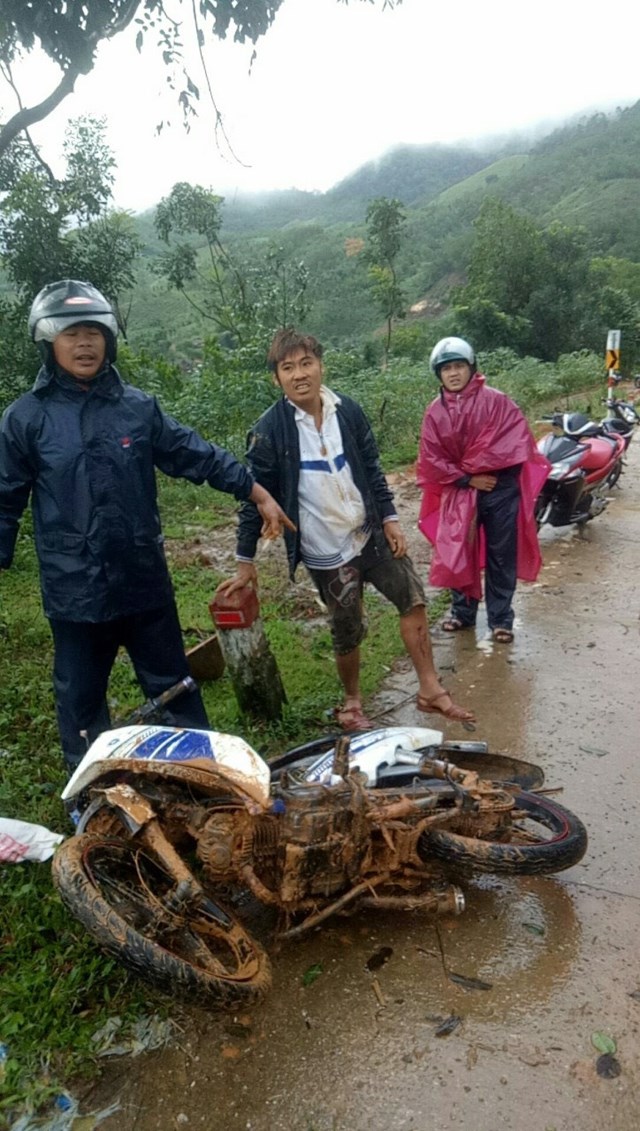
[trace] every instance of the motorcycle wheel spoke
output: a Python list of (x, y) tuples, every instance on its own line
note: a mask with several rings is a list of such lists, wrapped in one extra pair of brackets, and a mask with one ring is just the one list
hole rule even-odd
[(185, 924), (175, 941), (178, 945), (177, 952), (199, 968), (219, 977), (250, 977), (253, 967), (253, 958), (246, 964), (239, 949), (235, 944), (237, 940), (231, 937), (235, 932), (228, 932), (207, 930), (205, 936), (191, 924)]
[(217, 976), (228, 976), (230, 970), (212, 952), (209, 947), (199, 935), (186, 925), (179, 935), (179, 952), (181, 956), (188, 959), (192, 964)]
[(171, 905), (175, 890), (175, 880), (147, 851), (115, 842), (85, 863), (93, 882), (110, 904), (133, 927), (165, 949), (215, 977), (237, 980), (249, 980), (254, 974), (258, 964), (255, 954), (241, 925), (231, 921), (220, 921), (196, 903), (177, 909)]
[(509, 839), (509, 843), (516, 844), (540, 844), (545, 843), (547, 838), (540, 836), (518, 826), (514, 826)]
[[(149, 885), (147, 878), (150, 866), (157, 874), (161, 872), (157, 864), (141, 852), (128, 851), (128, 867), (124, 866), (118, 852), (119, 846), (114, 846), (114, 851), (107, 856), (92, 863), (87, 869), (95, 886), (109, 897), (109, 902), (138, 929), (144, 928), (146, 935), (152, 935), (157, 931), (164, 916), (164, 910), (162, 904)], [(163, 877), (167, 883), (171, 882), (166, 872)], [(141, 894), (145, 896), (141, 903)], [(127, 872), (134, 873), (128, 877)]]
[(513, 823), (510, 830), (509, 843), (520, 844), (544, 844), (550, 838), (543, 834), (543, 827), (537, 822), (532, 825), (527, 823), (528, 814), (516, 811), (512, 813), (512, 819)]

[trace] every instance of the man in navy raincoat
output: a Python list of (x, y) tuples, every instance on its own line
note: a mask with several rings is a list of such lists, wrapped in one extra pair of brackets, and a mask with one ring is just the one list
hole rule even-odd
[[(43, 604), (54, 638), (54, 689), (63, 756), (70, 773), (78, 765), (89, 743), (110, 724), (106, 695), (109, 676), (120, 644), (127, 649), (145, 696), (154, 698), (189, 674), (165, 553), (157, 502), (155, 469), (253, 501), (262, 515), (264, 536), (277, 537), (289, 521), (273, 498), (232, 455), (165, 414), (155, 398), (123, 382), (115, 368), (117, 322), (109, 302), (90, 283), (64, 280), (47, 285), (33, 301), (28, 329), (40, 348), (44, 363), (31, 390), (7, 407), (0, 426), (0, 570), (12, 564), (20, 518), (31, 496)], [(172, 702), (170, 716), (174, 725), (207, 728), (208, 721), (198, 690), (181, 694)]]

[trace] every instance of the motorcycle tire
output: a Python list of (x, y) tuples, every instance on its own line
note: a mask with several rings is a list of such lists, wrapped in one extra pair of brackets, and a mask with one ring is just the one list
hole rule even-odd
[(544, 525), (549, 521), (552, 510), (552, 493), (544, 489), (536, 500), (534, 510), (534, 518), (538, 533)]
[[(443, 829), (434, 829), (425, 833), (421, 839), (421, 855), (431, 855), (450, 864), (485, 873), (530, 875), (552, 874), (571, 867), (582, 859), (587, 847), (587, 832), (581, 821), (565, 808), (549, 798), (525, 792), (516, 792), (514, 796), (517, 816), (514, 825), (505, 834), (510, 840), (491, 840), (460, 835)], [(551, 834), (547, 839), (539, 839), (521, 827), (517, 820), (526, 821), (534, 826), (541, 826)]]
[(146, 849), (122, 838), (106, 838), (82, 833), (63, 842), (53, 858), (53, 880), (67, 908), (84, 926), (92, 937), (107, 951), (127, 967), (171, 996), (224, 1008), (253, 1005), (264, 998), (271, 984), (270, 964), (266, 953), (236, 917), (203, 895), (198, 906), (176, 907), (176, 883)]

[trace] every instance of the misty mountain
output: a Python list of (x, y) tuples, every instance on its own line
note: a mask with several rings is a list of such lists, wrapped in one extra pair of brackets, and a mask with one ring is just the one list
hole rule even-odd
[[(597, 113), (556, 129), (541, 139), (521, 141), (513, 137), (484, 151), (466, 146), (401, 146), (364, 165), (323, 194), (295, 190), (229, 197), (224, 202), (223, 238), (239, 253), (249, 258), (274, 243), (296, 260), (304, 259), (310, 271), (311, 325), (330, 343), (356, 341), (376, 328), (377, 316), (368, 295), (366, 271), (354, 248), (364, 236), (367, 204), (377, 197), (395, 197), (404, 203), (408, 230), (397, 268), (409, 306), (435, 295), (424, 307), (440, 313), (446, 306), (449, 286), (464, 280), (473, 236), (473, 223), (487, 195), (499, 196), (542, 228), (556, 222), (586, 230), (592, 254), (640, 263), (640, 102), (609, 114)], [(174, 316), (180, 324), (179, 340), (187, 333), (193, 342), (202, 334), (202, 324), (184, 310), (182, 298), (174, 293), (162, 295), (157, 281), (153, 286), (153, 303), (141, 293), (133, 305), (146, 307), (145, 314), (161, 302), (169, 339)], [(138, 218), (148, 255), (157, 255), (161, 248), (152, 226), (152, 213)]]

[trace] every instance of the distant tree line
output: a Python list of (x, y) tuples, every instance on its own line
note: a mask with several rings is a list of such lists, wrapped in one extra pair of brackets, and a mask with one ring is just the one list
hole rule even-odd
[(529, 354), (550, 361), (564, 353), (585, 348), (603, 351), (608, 328), (621, 328), (628, 362), (640, 355), (640, 305), (614, 275), (608, 276), (604, 261), (592, 258), (587, 231), (556, 223), (539, 230), (532, 220), (497, 198), (486, 198), (476, 222), (466, 285), (456, 290), (452, 296), (457, 325), (461, 333), (468, 335), (480, 350), (508, 346), (521, 355)]

